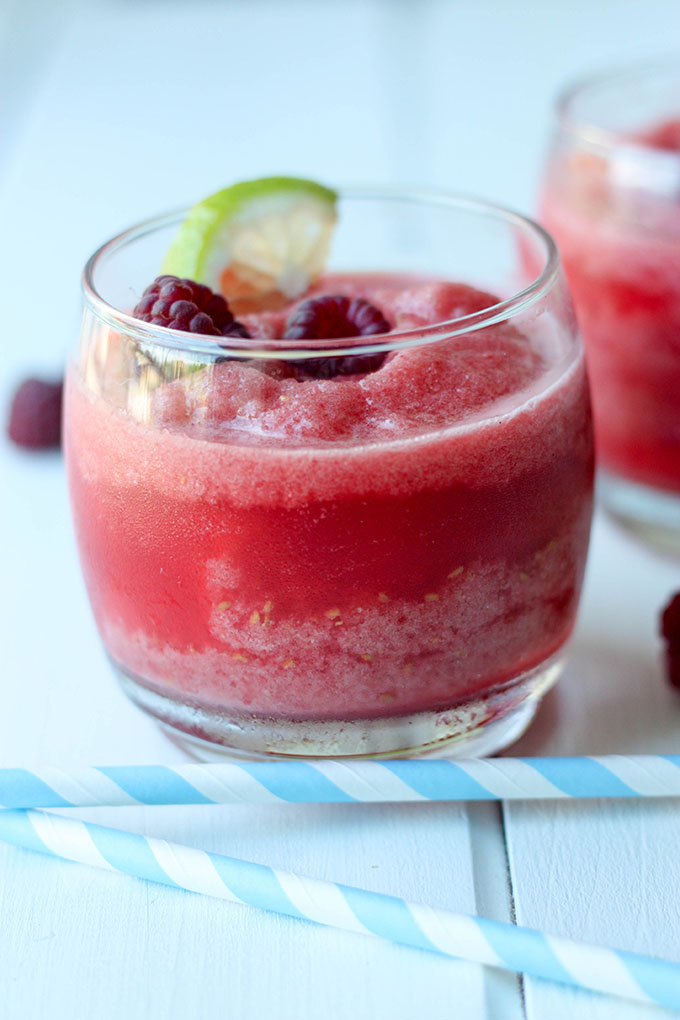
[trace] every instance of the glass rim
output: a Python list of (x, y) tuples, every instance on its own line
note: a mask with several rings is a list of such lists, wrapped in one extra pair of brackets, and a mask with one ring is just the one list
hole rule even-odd
[(396, 201), (460, 210), (509, 223), (542, 243), (545, 250), (545, 262), (538, 276), (518, 292), (477, 312), (413, 329), (399, 330), (370, 337), (353, 337), (316, 340), (301, 340), (225, 337), (223, 343), (207, 335), (193, 334), (145, 322), (114, 306), (99, 293), (93, 279), (100, 263), (128, 245), (174, 223), (180, 224), (190, 207), (172, 210), (137, 223), (114, 236), (97, 248), (86, 262), (81, 277), (81, 286), (85, 306), (108, 325), (139, 341), (204, 356), (297, 359), (348, 354), (367, 354), (421, 345), (465, 334), (505, 321), (530, 308), (552, 288), (560, 271), (560, 259), (557, 247), (551, 236), (539, 223), (516, 210), (471, 196), (436, 190), (369, 187), (347, 187), (338, 190), (339, 198)]
[(666, 165), (673, 164), (677, 165), (680, 160), (680, 153), (662, 149), (634, 140), (619, 130), (595, 124), (585, 116), (576, 115), (573, 108), (577, 101), (602, 86), (656, 73), (675, 71), (680, 83), (680, 55), (623, 64), (577, 77), (558, 93), (554, 106), (557, 121), (560, 128), (584, 142), (590, 148), (600, 152), (625, 151), (629, 156)]

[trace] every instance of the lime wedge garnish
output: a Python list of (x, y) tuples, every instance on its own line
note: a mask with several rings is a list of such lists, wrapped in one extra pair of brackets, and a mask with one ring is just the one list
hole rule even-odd
[(236, 309), (261, 306), (278, 298), (293, 299), (304, 293), (323, 271), (336, 218), (336, 192), (312, 181), (288, 177), (272, 177), (234, 184), (206, 198), (191, 209), (170, 246), (162, 266), (162, 272), (195, 280), (223, 294)]

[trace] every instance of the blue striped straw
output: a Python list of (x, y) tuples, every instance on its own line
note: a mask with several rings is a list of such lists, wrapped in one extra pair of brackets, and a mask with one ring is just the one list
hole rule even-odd
[(90, 767), (67, 771), (55, 768), (27, 769), (0, 769), (0, 807), (19, 808), (152, 804), (389, 802), (412, 801), (460, 801), (616, 797), (657, 797), (680, 796), (680, 755), (612, 755), (599, 757), (509, 758), (456, 760), (334, 761), (288, 761), (239, 763)]
[(106, 827), (31, 810), (0, 810), (0, 839), (18, 846), (178, 888), (216, 897), (446, 955), (673, 1009), (680, 1009), (680, 964), (608, 948), (590, 945), (512, 925), (411, 903), (402, 899), (349, 886), (302, 877), (289, 872)]

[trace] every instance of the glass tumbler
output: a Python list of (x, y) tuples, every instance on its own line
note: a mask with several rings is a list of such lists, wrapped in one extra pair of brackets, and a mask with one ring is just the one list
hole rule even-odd
[(315, 284), (315, 293), (360, 292), (381, 305), (393, 329), (384, 335), (312, 341), (202, 337), (138, 321), (130, 311), (155, 274), (183, 214), (170, 214), (134, 227), (100, 247), (83, 271), (84, 308), (80, 346), (67, 371), (65, 446), (75, 528), (86, 585), (101, 638), (124, 691), (196, 756), (336, 757), (492, 753), (517, 737), (530, 722), (539, 698), (560, 672), (581, 589), (591, 519), (593, 456), (591, 417), (583, 353), (554, 244), (542, 228), (515, 213), (480, 202), (438, 194), (349, 189), (339, 196), (339, 219), (328, 276)]
[(680, 62), (631, 68), (585, 81), (568, 91), (557, 104), (556, 128), (547, 163), (540, 205), (540, 218), (557, 240), (585, 342), (592, 387), (600, 492), (603, 503), (619, 519), (652, 540), (680, 550)]

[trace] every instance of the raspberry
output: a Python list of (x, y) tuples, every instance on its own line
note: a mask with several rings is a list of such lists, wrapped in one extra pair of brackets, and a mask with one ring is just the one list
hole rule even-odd
[[(289, 317), (283, 335), (285, 339), (326, 339), (375, 335), (389, 332), (390, 326), (378, 308), (361, 298), (350, 298), (343, 295), (322, 295), (302, 302)], [(377, 370), (383, 364), (386, 354), (380, 352), (369, 355), (330, 357), (301, 361), (295, 364), (295, 374), (301, 377), (330, 378), (339, 375), (347, 375)]]
[(40, 449), (59, 447), (61, 440), (61, 418), (63, 381), (49, 382), (36, 378), (27, 378), (16, 390), (12, 400), (7, 431), (10, 439), (16, 444), (25, 448)]
[(136, 318), (149, 323), (196, 334), (216, 336), (251, 338), (245, 326), (235, 320), (225, 299), (206, 286), (190, 280), (168, 275), (158, 277), (147, 287), (132, 313)]
[(680, 689), (680, 654), (673, 654), (669, 651), (666, 658), (667, 676), (669, 683), (673, 686)]
[(677, 592), (666, 605), (662, 613), (660, 623), (660, 632), (666, 643), (666, 663), (668, 679), (671, 685), (680, 688), (680, 592)]
[(251, 338), (251, 335), (246, 326), (235, 319), (230, 325), (223, 327), (223, 336), (228, 337), (237, 337), (247, 339)]
[(641, 139), (652, 147), (663, 150), (673, 152), (680, 152), (680, 121), (676, 120), (672, 120), (662, 125)]
[(378, 309), (362, 298), (351, 298), (341, 295), (322, 295), (302, 302), (288, 318), (283, 339), (328, 339), (372, 335), (389, 332), (390, 326)]

